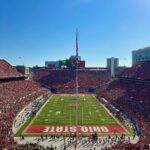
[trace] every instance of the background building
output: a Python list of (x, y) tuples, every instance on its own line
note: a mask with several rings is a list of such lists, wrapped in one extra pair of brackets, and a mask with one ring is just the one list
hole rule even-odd
[(140, 61), (145, 61), (150, 60), (150, 47), (145, 47), (145, 48), (132, 51), (132, 65), (133, 65)]
[[(70, 56), (69, 61), (68, 67), (73, 69), (76, 68), (76, 56)], [(83, 60), (81, 60), (81, 56), (78, 56), (78, 68), (85, 68), (85, 61)]]
[(59, 61), (45, 61), (45, 66), (46, 68), (55, 69), (59, 68)]
[[(45, 68), (52, 69), (75, 69), (76, 67), (76, 56), (71, 56), (69, 57), (71, 58), (57, 61), (45, 61)], [(78, 68), (85, 68), (85, 61), (83, 60), (81, 60), (81, 56), (78, 56)]]
[(17, 71), (21, 73), (25, 76), (28, 77), (30, 72), (29, 69), (29, 67), (23, 66), (19, 66), (21, 65), (17, 66), (16, 67)]
[(107, 69), (108, 67), (111, 71), (111, 75), (113, 78), (116, 74), (116, 70), (119, 64), (119, 59), (118, 58), (110, 57), (112, 58), (107, 58)]

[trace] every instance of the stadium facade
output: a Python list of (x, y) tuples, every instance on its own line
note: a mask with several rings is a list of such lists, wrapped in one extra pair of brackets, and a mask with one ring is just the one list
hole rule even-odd
[(137, 50), (132, 51), (132, 65), (135, 65), (137, 62), (142, 61), (146, 61), (150, 60), (150, 47), (144, 47), (146, 48), (142, 48)]

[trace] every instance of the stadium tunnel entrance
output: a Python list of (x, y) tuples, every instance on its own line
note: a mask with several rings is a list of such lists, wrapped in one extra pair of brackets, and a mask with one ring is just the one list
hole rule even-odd
[(95, 88), (91, 87), (90, 87), (86, 90), (90, 93), (95, 93)]
[(58, 89), (56, 87), (52, 87), (51, 89), (50, 87), (51, 92), (55, 94), (57, 93)]

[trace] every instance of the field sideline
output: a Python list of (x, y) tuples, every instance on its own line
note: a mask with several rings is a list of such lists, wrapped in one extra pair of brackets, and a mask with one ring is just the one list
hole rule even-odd
[(115, 134), (129, 134), (129, 132), (110, 112), (98, 101), (94, 95), (82, 95), (84, 94), (79, 95), (78, 116), (78, 130), (76, 127), (76, 99), (75, 95), (65, 95), (61, 94), (63, 95), (52, 95), (42, 108), (39, 111), (29, 124), (25, 129), (23, 132), (24, 135), (31, 135), (52, 134), (69, 134), (79, 132), (79, 134), (90, 134), (96, 132), (99, 134), (106, 134), (110, 135)]

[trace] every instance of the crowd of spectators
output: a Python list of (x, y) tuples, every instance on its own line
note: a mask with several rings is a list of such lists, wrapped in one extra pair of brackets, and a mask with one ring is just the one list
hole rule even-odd
[[(56, 136), (54, 135), (50, 137), (46, 135), (40, 135), (42, 136), (32, 138), (31, 142), (40, 144), (40, 145), (44, 146), (46, 150), (49, 150), (50, 148), (53, 150), (69, 150), (76, 149), (76, 148), (80, 150), (98, 150), (109, 149), (113, 146), (114, 146), (118, 143), (124, 143), (129, 144), (134, 141), (134, 137), (131, 137), (123, 135), (123, 134), (119, 136), (108, 136), (100, 137), (95, 133), (91, 135), (90, 135), (87, 137), (83, 135), (78, 136), (78, 140), (76, 139), (76, 135), (70, 135), (69, 137), (61, 136), (62, 137)], [(25, 143), (26, 137), (24, 139), (20, 139), (20, 143)], [(119, 150), (118, 148), (117, 150)]]
[(28, 144), (23, 144), (17, 145), (13, 148), (16, 150), (54, 150), (54, 148), (44, 148), (44, 147), (39, 145), (35, 143), (26, 143)]
[(22, 109), (22, 111), (18, 114), (13, 123), (13, 132), (14, 134), (17, 133), (17, 132), (22, 126), (31, 116), (35, 116), (36, 114), (39, 110), (44, 104), (47, 100), (47, 97), (43, 98), (43, 96), (41, 96), (39, 97), (28, 105)]
[[(57, 88), (58, 93), (73, 93), (75, 92), (76, 78), (76, 71), (74, 70), (42, 70), (38, 71), (35, 71), (33, 75), (33, 80), (46, 86), (47, 87), (53, 87)], [(89, 91), (87, 89), (91, 87), (95, 88), (106, 82), (110, 81), (110, 74), (109, 72), (101, 71), (82, 70), (81, 70), (79, 70), (78, 74), (79, 92), (81, 93), (85, 93)]]
[(38, 85), (31, 82), (31, 81), (20, 80), (18, 81), (12, 81), (8, 82), (0, 83), (0, 123), (0, 145), (4, 146), (3, 147), (8, 149), (9, 148), (15, 144), (15, 143), (13, 140), (12, 125), (15, 118), (20, 111), (27, 105), (40, 96), (48, 94), (48, 91), (44, 88), (42, 88)]
[[(14, 120), (17, 115), (23, 108), (34, 100), (43, 95), (44, 97), (47, 96), (49, 91), (47, 89), (43, 88), (42, 88), (37, 84), (33, 83), (32, 81), (22, 80), (17, 79), (17, 76), (20, 75), (15, 68), (5, 61), (4, 60), (0, 60), (0, 75), (1, 79), (0, 86), (0, 149), (12, 149), (15, 147), (16, 143), (13, 138), (12, 126)], [(11, 78), (16, 77), (16, 80), (13, 79), (13, 80), (6, 81), (4, 76), (2, 75), (6, 75)]]
[(131, 78), (139, 79), (144, 80), (150, 80), (150, 61), (141, 61), (137, 63), (132, 67), (127, 69), (123, 72), (122, 73), (120, 76), (120, 77)]
[(18, 72), (16, 68), (11, 65), (6, 61), (2, 59), (0, 59), (0, 79), (5, 78), (19, 77), (23, 75), (22, 74)]
[[(122, 112), (132, 121), (135, 126), (135, 127), (137, 134), (140, 138), (139, 142), (136, 146), (135, 144), (134, 147), (141, 145), (139, 146), (143, 147), (149, 147), (150, 141), (150, 103), (149, 99), (150, 97), (149, 93), (150, 89), (150, 84), (137, 81), (138, 80), (132, 80), (120, 79), (115, 81), (114, 81), (110, 84), (105, 86), (102, 88), (98, 88), (96, 92), (98, 96), (103, 97), (106, 99), (121, 112)], [(118, 145), (122, 146), (123, 145), (119, 144), (115, 146), (118, 147)], [(129, 147), (133, 146), (131, 145), (129, 144)]]
[[(149, 102), (150, 96), (149, 92), (150, 90), (150, 82), (143, 82), (135, 80), (119, 79), (110, 82), (110, 73), (101, 71), (95, 71), (83, 70), (79, 72), (79, 93), (87, 93), (87, 88), (92, 87), (96, 88), (96, 93), (98, 98), (102, 97), (109, 101), (109, 103), (119, 110), (119, 111), (127, 116), (132, 122), (135, 126), (136, 133), (140, 138), (139, 142), (136, 144), (125, 143), (121, 142), (117, 143), (110, 148), (106, 148), (105, 150), (116, 149), (142, 149), (149, 150), (150, 138), (150, 100)], [(36, 149), (43, 149), (45, 148), (33, 144), (21, 145), (19, 147), (13, 138), (12, 125), (14, 120), (17, 115), (23, 108), (41, 95), (46, 96), (48, 95), (48, 90), (31, 81), (23, 80), (16, 80), (2, 81), (1, 79), (0, 86), (0, 149), (12, 149), (16, 146), (16, 149), (34, 149), (36, 146)], [(58, 88), (59, 93), (75, 93), (75, 79), (76, 75), (74, 70), (43, 70), (34, 72), (33, 79), (35, 81), (50, 88), (50, 87), (54, 87)], [(150, 68), (150, 62), (140, 62), (131, 68), (124, 71), (121, 77), (130, 78), (141, 78), (150, 79)], [(21, 74), (17, 72), (15, 68), (5, 61), (0, 59), (0, 78), (10, 78), (14, 77), (21, 76)], [(109, 84), (104, 84), (109, 82)]]

